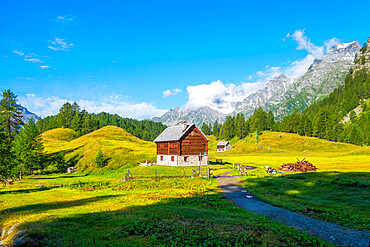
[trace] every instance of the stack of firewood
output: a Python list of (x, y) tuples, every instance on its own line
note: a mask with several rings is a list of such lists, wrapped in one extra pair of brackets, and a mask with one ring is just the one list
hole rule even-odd
[(278, 169), (282, 171), (297, 171), (301, 172), (316, 171), (317, 169), (314, 165), (307, 161), (305, 161), (304, 159), (301, 161), (298, 160), (296, 163), (290, 163), (284, 164), (280, 167)]

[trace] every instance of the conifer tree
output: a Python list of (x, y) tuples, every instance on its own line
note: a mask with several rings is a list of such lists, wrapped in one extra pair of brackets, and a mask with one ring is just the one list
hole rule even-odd
[(9, 90), (4, 90), (6, 91), (2, 91), (2, 99), (0, 102), (0, 131), (4, 131), (7, 137), (9, 142), (13, 141), (14, 138), (20, 129), (23, 124), (22, 117), (22, 110), (21, 106), (17, 102), (17, 97), (14, 93)]
[(108, 159), (104, 157), (104, 156), (101, 150), (100, 149), (96, 155), (95, 160), (96, 167), (97, 166), (99, 168), (106, 166), (108, 163)]
[(80, 131), (81, 127), (81, 117), (79, 112), (75, 112), (74, 116), (71, 122), (71, 129), (75, 130), (76, 131)]
[(11, 166), (12, 168), (13, 157), (11, 151), (11, 146), (7, 137), (4, 132), (0, 132), (0, 183), (6, 183), (7, 181), (11, 176)]
[(17, 169), (19, 172), (19, 178), (21, 181), (23, 173), (29, 173), (42, 168), (43, 144), (37, 128), (33, 118), (27, 123), (24, 127), (16, 137), (13, 143), (13, 151), (15, 155), (18, 164)]
[(213, 133), (212, 128), (212, 124), (210, 121), (208, 126), (210, 135), (214, 134)]
[(226, 119), (225, 123), (221, 126), (220, 135), (220, 137), (227, 140), (228, 139), (232, 139), (235, 135), (235, 121), (233, 117), (231, 116), (227, 116)]
[(267, 129), (267, 114), (262, 108), (258, 108), (257, 110), (256, 108), (253, 114), (248, 120), (250, 122), (249, 127), (249, 132), (253, 132), (256, 128), (260, 132)]
[(272, 112), (273, 111), (269, 111), (268, 113), (267, 120), (267, 129), (272, 131), (273, 130), (274, 130), (275, 121), (274, 120), (274, 116)]
[(349, 133), (349, 137), (348, 139), (350, 143), (358, 145), (361, 145), (363, 141), (363, 136), (361, 132), (356, 125), (353, 125)]
[(244, 138), (245, 137), (247, 133), (245, 119), (243, 114), (242, 113), (238, 113), (235, 120), (235, 135), (240, 138)]
[(210, 135), (210, 131), (211, 133), (209, 126), (205, 123), (204, 122), (201, 128), (202, 132), (206, 135)]
[(216, 138), (217, 139), (219, 138), (220, 132), (220, 125), (217, 120), (216, 120), (213, 126), (212, 133), (213, 131), (213, 134)]

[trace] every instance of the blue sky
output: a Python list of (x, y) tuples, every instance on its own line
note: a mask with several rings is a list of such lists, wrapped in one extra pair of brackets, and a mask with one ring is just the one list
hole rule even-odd
[[(143, 118), (161, 115), (164, 111), (177, 106), (194, 108), (206, 105), (226, 113), (231, 110), (236, 101), (263, 87), (269, 79), (282, 72), (292, 77), (299, 76), (311, 61), (325, 52), (329, 43), (358, 41), (361, 45), (370, 37), (368, 15), (370, 1), (285, 1), (281, 4), (277, 1), (69, 1), (33, 1), (1, 0), (0, 5), (0, 90), (11, 89), (18, 97), (21, 104), (42, 117), (57, 113), (60, 106), (66, 101), (76, 101), (90, 112), (106, 111), (126, 117)], [(214, 104), (215, 98), (225, 98), (224, 105)]]

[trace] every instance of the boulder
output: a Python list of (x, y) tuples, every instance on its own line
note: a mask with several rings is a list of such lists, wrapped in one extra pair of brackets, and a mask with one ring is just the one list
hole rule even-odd
[(9, 235), (13, 233), (15, 229), (19, 224), (20, 223), (17, 223), (15, 224), (9, 228), (8, 232), (6, 233)]

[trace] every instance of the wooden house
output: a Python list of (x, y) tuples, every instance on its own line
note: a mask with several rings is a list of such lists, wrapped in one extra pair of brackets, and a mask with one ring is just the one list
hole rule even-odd
[(197, 128), (195, 124), (188, 124), (183, 121), (179, 125), (171, 127), (166, 128), (154, 141), (157, 146), (157, 164), (161, 165), (182, 166), (193, 166), (201, 164), (208, 164), (208, 143), (209, 139)]
[(221, 141), (217, 143), (217, 152), (224, 152), (231, 149), (231, 145), (229, 141)]

